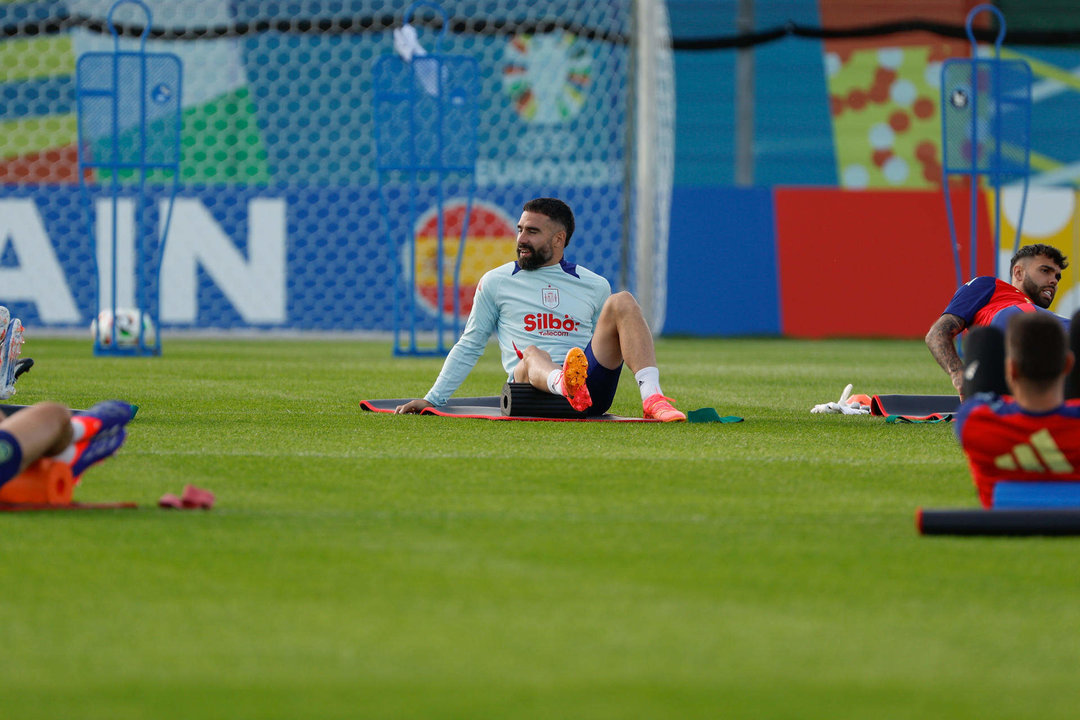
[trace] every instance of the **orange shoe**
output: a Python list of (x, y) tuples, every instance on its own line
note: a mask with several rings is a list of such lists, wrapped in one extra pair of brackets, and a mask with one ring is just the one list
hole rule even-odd
[(663, 422), (678, 422), (687, 420), (687, 416), (672, 405), (672, 400), (658, 393), (655, 393), (643, 401), (644, 418), (659, 420)]
[(574, 347), (568, 353), (563, 364), (563, 370), (562, 393), (576, 411), (582, 412), (592, 405), (591, 397), (586, 384), (588, 362), (582, 349)]

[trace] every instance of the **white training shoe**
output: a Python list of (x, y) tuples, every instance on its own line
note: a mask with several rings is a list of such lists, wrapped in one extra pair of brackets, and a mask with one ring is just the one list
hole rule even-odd
[[(5, 324), (0, 335), (0, 400), (10, 398), (16, 391), (14, 386), (16, 369), (24, 340), (22, 322), (17, 318), (13, 318)], [(1, 306), (0, 318), (10, 317), (10, 312)]]

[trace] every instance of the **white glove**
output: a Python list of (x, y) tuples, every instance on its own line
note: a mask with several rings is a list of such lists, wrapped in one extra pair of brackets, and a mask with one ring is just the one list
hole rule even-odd
[(844, 389), (838, 401), (816, 405), (811, 409), (810, 413), (829, 413), (851, 415), (861, 415), (870, 413), (870, 408), (849, 399), (853, 388), (852, 384), (848, 384)]
[(854, 402), (850, 403), (840, 404), (840, 412), (846, 415), (863, 415), (870, 414), (870, 409), (868, 406), (864, 406)]
[[(405, 24), (400, 28), (393, 29), (393, 44), (395, 51), (405, 62), (413, 63), (414, 58), (421, 58), (427, 55), (426, 50), (420, 45), (416, 29), (410, 24)], [(440, 63), (438, 59), (432, 59), (419, 61), (414, 64), (414, 76), (426, 94), (432, 97), (437, 97), (439, 93), (438, 82), (438, 70)], [(444, 82), (448, 73), (443, 67)]]
[(395, 52), (407, 62), (411, 62), (413, 56), (422, 56), (426, 55), (426, 51), (420, 44), (418, 40), (418, 36), (415, 28), (406, 23), (400, 28), (393, 29), (393, 45)]

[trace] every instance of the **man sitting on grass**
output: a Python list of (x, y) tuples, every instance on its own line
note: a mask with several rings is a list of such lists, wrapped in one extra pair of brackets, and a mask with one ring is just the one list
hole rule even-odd
[(575, 230), (572, 209), (556, 198), (538, 198), (525, 203), (517, 230), (517, 259), (485, 273), (478, 285), (464, 333), (451, 350), (433, 387), (423, 399), (415, 399), (397, 407), (396, 413), (417, 413), (427, 407), (445, 404), (478, 361), (492, 332), (497, 333), (504, 367), (514, 382), (529, 383), (543, 392), (565, 395), (573, 408), (591, 415), (603, 415), (612, 404), (624, 361), (634, 373), (642, 398), (644, 417), (665, 421), (686, 421), (685, 417), (661, 391), (652, 335), (634, 297), (628, 291), (612, 294), (607, 279), (564, 259), (564, 250)]
[(963, 382), (963, 365), (955, 346), (955, 338), (966, 329), (983, 326), (994, 326), (1004, 333), (1009, 317), (1018, 312), (1044, 312), (1056, 318), (1048, 309), (1054, 300), (1062, 272), (1068, 265), (1067, 258), (1057, 249), (1044, 243), (1022, 247), (1010, 260), (1010, 283), (991, 276), (982, 276), (975, 278), (959, 288), (946, 308), (927, 333), (925, 340), (930, 352), (938, 363), (949, 375), (958, 394), (964, 399)]
[(62, 404), (47, 402), (21, 409), (0, 420), (0, 488), (40, 459), (47, 458), (69, 465), (73, 478), (77, 482), (88, 467), (111, 456), (123, 444), (126, 434), (124, 426), (132, 417), (132, 406), (120, 401), (104, 401), (85, 411), (74, 414)]
[[(1075, 362), (1063, 325), (1055, 316), (1045, 313), (1017, 313), (1008, 320), (1005, 336), (1005, 374), (1011, 397), (985, 393), (976, 394), (962, 404), (956, 418), (955, 431), (968, 461), (981, 503), (990, 508), (995, 483), (1004, 480), (1023, 481), (1080, 480), (1080, 400), (1065, 400), (1065, 382)], [(983, 333), (999, 332), (996, 328), (988, 327), (977, 330)], [(968, 357), (968, 367), (982, 360), (977, 357)]]

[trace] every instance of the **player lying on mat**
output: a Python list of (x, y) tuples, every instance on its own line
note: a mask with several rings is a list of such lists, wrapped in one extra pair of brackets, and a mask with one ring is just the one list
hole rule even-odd
[(120, 401), (108, 401), (97, 404), (86, 411), (73, 414), (65, 406), (55, 403), (40, 403), (20, 410), (0, 420), (0, 488), (39, 459), (47, 458), (68, 464), (76, 482), (88, 467), (110, 456), (123, 444), (126, 433), (124, 426), (132, 417), (132, 406)]
[[(1011, 284), (990, 276), (982, 276), (975, 278), (959, 288), (939, 318), (931, 327), (925, 339), (930, 352), (941, 367), (948, 373), (957, 392), (963, 398), (963, 364), (954, 345), (955, 338), (967, 328), (979, 326), (994, 326), (1003, 332), (1010, 315), (1020, 312), (1046, 312), (1053, 301), (1062, 272), (1069, 265), (1065, 256), (1054, 247), (1042, 243), (1022, 247), (1012, 258), (1010, 264)], [(1069, 321), (1049, 313), (1065, 324)]]
[[(1075, 362), (1074, 352), (1070, 351), (1063, 324), (1054, 316), (1046, 313), (1015, 313), (1008, 321), (1005, 336), (1005, 375), (1011, 397), (985, 393), (975, 394), (961, 405), (956, 418), (955, 431), (968, 461), (982, 505), (990, 507), (995, 483), (1004, 480), (1025, 481), (1080, 480), (1080, 400), (1065, 400), (1065, 381)], [(977, 333), (985, 334), (1001, 332), (993, 326), (973, 330), (972, 341)], [(974, 370), (983, 359), (968, 353), (967, 364)]]
[(414, 399), (396, 408), (397, 413), (417, 413), (427, 407), (445, 404), (478, 361), (492, 332), (497, 334), (503, 365), (513, 382), (530, 383), (541, 391), (565, 395), (574, 408), (592, 415), (603, 415), (613, 403), (623, 363), (633, 371), (642, 396), (644, 417), (667, 421), (686, 421), (685, 417), (661, 391), (652, 335), (634, 297), (628, 291), (612, 294), (607, 279), (564, 258), (564, 252), (575, 230), (572, 209), (556, 198), (538, 198), (525, 203), (517, 230), (517, 259), (485, 273), (478, 285), (471, 312), (462, 335), (451, 350), (434, 385), (423, 399)]

